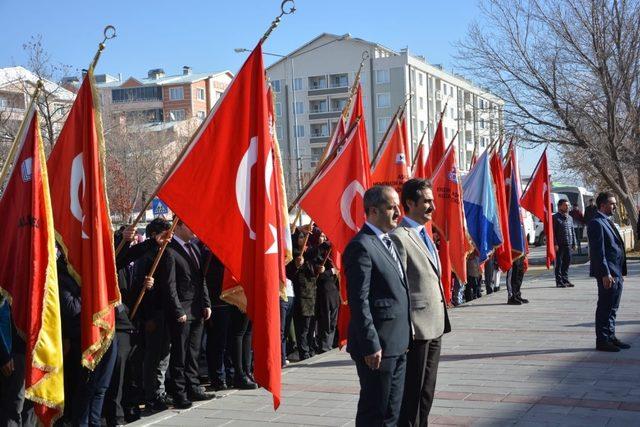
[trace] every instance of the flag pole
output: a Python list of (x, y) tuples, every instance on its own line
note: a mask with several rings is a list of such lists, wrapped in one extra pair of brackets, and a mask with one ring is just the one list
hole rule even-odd
[(371, 162), (370, 165), (372, 167), (377, 160), (384, 145), (384, 143), (390, 131), (394, 124), (394, 121), (397, 120), (399, 121), (404, 113), (407, 104), (413, 96), (413, 92), (406, 96), (402, 104), (400, 104), (384, 134), (380, 144), (377, 147)]
[[(324, 167), (315, 169), (314, 173), (289, 206), (289, 212), (291, 212), (313, 184), (316, 178), (324, 171)], [(338, 150), (349, 137), (351, 137), (352, 132), (355, 130), (358, 124), (362, 117), (358, 117), (338, 143), (334, 146), (323, 163), (327, 164), (334, 158), (338, 151)]]
[[(361, 74), (365, 62), (369, 57), (369, 51), (362, 51), (362, 58), (355, 76), (354, 81), (350, 89), (347, 101), (341, 113), (340, 120), (346, 120), (354, 97), (360, 82)], [(328, 163), (327, 159), (334, 147), (330, 147), (328, 142), (325, 146), (318, 165), (317, 165), (312, 177), (307, 183), (308, 184), (312, 182), (326, 166)], [(289, 204), (289, 213), (293, 210), (301, 197), (297, 195), (294, 203)], [(337, 126), (333, 130), (329, 138), (329, 142), (333, 140), (337, 131)], [(301, 189), (300, 194), (304, 194), (308, 186), (306, 185)]]
[(103, 50), (104, 50), (106, 41), (112, 39), (116, 37), (116, 31), (115, 27), (111, 25), (108, 25), (104, 28), (103, 33), (104, 37), (103, 41), (99, 43), (97, 51), (89, 67), (89, 70), (93, 71), (95, 68)]
[[(188, 151), (194, 140), (209, 121), (204, 119), (190, 138), (188, 143), (183, 147), (178, 156), (160, 182), (148, 198), (143, 207), (131, 225), (134, 226), (139, 223), (152, 201), (157, 195), (159, 191), (176, 169)], [(296, 11), (294, 0), (283, 0), (280, 6), (281, 12), (272, 22), (270, 26), (261, 38), (259, 44), (264, 43), (281, 21), (282, 16), (291, 14)], [(116, 248), (115, 255), (117, 256), (124, 246), (124, 238)], [(101, 48), (96, 55), (95, 61), (99, 57)], [(108, 38), (105, 29), (105, 37)], [(290, 2), (292, 4), (287, 7)]]
[(419, 151), (424, 144), (424, 139), (426, 135), (428, 128), (429, 127), (425, 127), (425, 129), (424, 129), (415, 153), (413, 157), (412, 163), (411, 170), (414, 171), (417, 158), (417, 155)]
[[(160, 260), (170, 240), (171, 239), (166, 239), (162, 244), (154, 259), (153, 263), (148, 273), (145, 277), (145, 279), (150, 278), (154, 275)], [(146, 286), (143, 286), (139, 294), (131, 311), (130, 318), (132, 321), (146, 292)], [(178, 217), (175, 217), (172, 225), (169, 231), (169, 235), (172, 236), (179, 221)]]
[[(4, 164), (0, 173), (0, 189), (1, 191), (4, 187), (4, 181), (14, 160), (18, 147), (19, 142), (22, 138), (26, 126), (27, 118), (26, 114), (22, 121), (13, 143), (8, 154)], [(44, 85), (41, 79), (36, 82), (36, 87), (32, 95), (27, 112), (31, 111), (37, 101), (40, 91), (44, 89)], [(0, 195), (3, 193), (0, 191)]]

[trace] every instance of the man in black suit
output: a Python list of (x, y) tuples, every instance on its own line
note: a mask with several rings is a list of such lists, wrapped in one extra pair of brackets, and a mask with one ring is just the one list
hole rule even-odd
[(629, 349), (630, 345), (622, 342), (615, 336), (615, 320), (620, 301), (623, 288), (623, 278), (627, 273), (626, 254), (623, 240), (611, 218), (616, 209), (616, 200), (612, 193), (602, 192), (597, 196), (596, 203), (598, 211), (588, 224), (588, 234), (590, 253), (590, 276), (596, 278), (598, 289), (598, 299), (595, 319), (596, 339), (596, 349), (600, 351), (618, 352), (622, 349)]
[(361, 387), (356, 419), (356, 426), (397, 426), (402, 399), (406, 365), (406, 354), (412, 336), (408, 289), (403, 268), (396, 248), (388, 233), (394, 229), (400, 216), (398, 195), (391, 186), (374, 186), (364, 193), (364, 206), (367, 219), (365, 224), (348, 245), (343, 255), (343, 260), (347, 281), (348, 302), (351, 310), (347, 349), (356, 365)]
[(211, 314), (210, 302), (202, 268), (204, 263), (199, 248), (193, 242), (195, 235), (184, 223), (180, 222), (175, 229), (174, 237), (167, 247), (159, 265), (156, 282), (164, 297), (171, 338), (170, 375), (173, 386), (174, 406), (178, 408), (189, 408), (193, 400), (205, 400), (210, 398), (200, 385), (198, 362), (203, 330), (203, 321), (208, 320)]

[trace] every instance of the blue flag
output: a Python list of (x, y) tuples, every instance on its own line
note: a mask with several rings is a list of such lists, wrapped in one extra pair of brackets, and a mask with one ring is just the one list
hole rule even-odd
[(474, 167), (463, 181), (463, 196), (465, 215), (469, 234), (479, 254), (479, 262), (482, 263), (487, 260), (494, 248), (502, 243), (502, 233), (500, 228), (495, 189), (491, 175), (487, 153), (485, 152), (478, 160)]

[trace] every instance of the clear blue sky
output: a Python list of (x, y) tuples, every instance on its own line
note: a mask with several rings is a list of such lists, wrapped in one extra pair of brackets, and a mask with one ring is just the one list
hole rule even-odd
[[(70, 66), (77, 70), (87, 67), (102, 36), (103, 27), (109, 23), (117, 28), (117, 38), (109, 42), (96, 71), (125, 76), (145, 76), (150, 68), (164, 68), (168, 74), (180, 73), (182, 65), (190, 65), (195, 72), (226, 70), (237, 71), (245, 56), (232, 51), (237, 47), (252, 48), (279, 11), (280, 0), (195, 1), (191, 0), (176, 1), (114, 0), (103, 2), (72, 0), (58, 1), (35, 0), (27, 3), (13, 0), (0, 0), (0, 26), (5, 36), (0, 48), (0, 66), (25, 65), (26, 59), (22, 46), (31, 36), (41, 34), (45, 48), (54, 62)], [(479, 18), (477, 0), (436, 1), (432, 0), (373, 1), (296, 0), (297, 12), (285, 18), (264, 46), (265, 51), (287, 53), (324, 31), (339, 34), (349, 33), (353, 36), (377, 42), (395, 50), (408, 46), (412, 52), (423, 55), (433, 64), (442, 63), (448, 70), (454, 67), (455, 42), (463, 38), (470, 22)], [(537, 160), (539, 149), (531, 153), (523, 151), (522, 174), (528, 174)]]

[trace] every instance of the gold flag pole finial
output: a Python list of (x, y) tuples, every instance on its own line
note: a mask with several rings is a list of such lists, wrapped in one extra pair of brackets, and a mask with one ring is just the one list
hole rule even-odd
[(296, 9), (294, 0), (283, 0), (280, 6), (281, 12), (272, 22), (270, 26), (264, 34), (260, 40), (260, 44), (264, 43), (271, 34), (274, 29), (278, 26), (281, 20), (282, 16), (291, 14), (295, 13)]
[(103, 50), (104, 50), (106, 41), (112, 39), (116, 37), (116, 29), (113, 25), (108, 25), (104, 28), (103, 33), (104, 37), (101, 43), (99, 43), (98, 50), (95, 55), (92, 61), (89, 69), (93, 72)]

